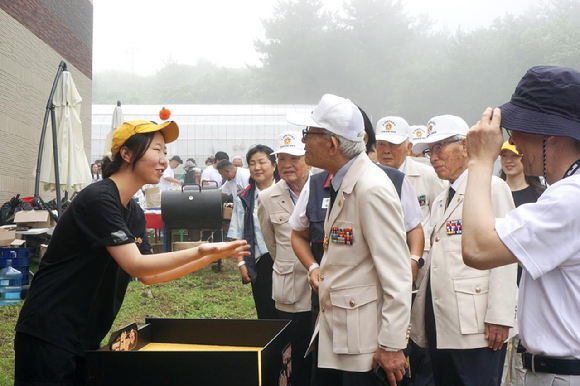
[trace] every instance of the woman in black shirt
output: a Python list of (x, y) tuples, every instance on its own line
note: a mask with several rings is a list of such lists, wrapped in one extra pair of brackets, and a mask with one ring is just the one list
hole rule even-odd
[(528, 176), (524, 175), (522, 161), (522, 156), (514, 145), (505, 142), (501, 148), (500, 159), (502, 169), (499, 176), (506, 181), (511, 190), (515, 205), (517, 207), (523, 204), (536, 202), (545, 189), (538, 177)]
[(110, 156), (103, 160), (103, 180), (92, 184), (80, 192), (60, 218), (39, 269), (35, 276), (16, 325), (15, 350), (15, 385), (56, 384), (83, 384), (83, 363), (84, 351), (97, 349), (111, 327), (122, 304), (130, 277), (134, 276), (146, 284), (153, 284), (178, 278), (226, 256), (245, 256), (247, 247), (244, 240), (228, 243), (214, 243), (187, 250), (156, 255), (152, 255), (145, 228), (146, 222), (144, 213), (131, 198), (142, 185), (158, 183), (168, 163), (164, 153), (165, 144), (176, 140), (180, 131), (174, 122), (166, 122), (160, 125), (147, 121), (125, 122), (115, 133)]

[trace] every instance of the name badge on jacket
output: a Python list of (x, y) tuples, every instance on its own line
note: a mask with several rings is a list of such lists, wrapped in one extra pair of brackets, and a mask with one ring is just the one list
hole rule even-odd
[(326, 209), (330, 206), (329, 205), (330, 198), (323, 198), (322, 203), (321, 209), (322, 207), (322, 209)]
[(346, 228), (332, 227), (330, 235), (331, 242), (338, 244), (353, 245), (353, 228)]
[(448, 235), (462, 234), (462, 221), (460, 220), (453, 220), (446, 223), (446, 230)]

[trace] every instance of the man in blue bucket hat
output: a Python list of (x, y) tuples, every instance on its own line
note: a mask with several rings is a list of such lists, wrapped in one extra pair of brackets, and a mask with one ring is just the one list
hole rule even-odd
[[(467, 144), (470, 171), (465, 199), (462, 248), (465, 263), (475, 268), (485, 269), (518, 262), (524, 267), (518, 301), (519, 323), (524, 365), (527, 369), (526, 386), (547, 385), (580, 385), (580, 109), (580, 72), (570, 68), (547, 66), (538, 66), (529, 69), (517, 86), (511, 101), (493, 110), (489, 108), (484, 112), (481, 119), (467, 134)], [(550, 186), (536, 203), (521, 206), (507, 215), (503, 221), (494, 219), (491, 207), (489, 184), (493, 164), (499, 153), (503, 140), (501, 128), (507, 130), (511, 142), (522, 155), (525, 175), (543, 176)]]

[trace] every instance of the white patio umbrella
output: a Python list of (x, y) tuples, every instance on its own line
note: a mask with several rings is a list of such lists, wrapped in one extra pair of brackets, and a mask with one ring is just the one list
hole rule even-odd
[(112, 144), (112, 140), (115, 130), (119, 127), (125, 122), (120, 100), (118, 101), (113, 113), (111, 128), (110, 132), (107, 134), (103, 151), (103, 154), (109, 154)]
[[(71, 75), (69, 71), (63, 71), (57, 85), (53, 99), (53, 103), (55, 107), (55, 116), (57, 131), (58, 159), (60, 188), (69, 191), (79, 191), (84, 187), (91, 183), (92, 179), (90, 171), (90, 166), (85, 153), (80, 115), (82, 98), (78, 92)], [(54, 162), (52, 162), (53, 156), (52, 135), (47, 135), (44, 142), (43, 157), (46, 161), (41, 164), (40, 180), (44, 185), (44, 190), (56, 190)]]

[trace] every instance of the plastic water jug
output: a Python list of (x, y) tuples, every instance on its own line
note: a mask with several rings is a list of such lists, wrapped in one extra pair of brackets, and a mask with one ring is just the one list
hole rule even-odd
[[(21, 292), (21, 284), (22, 276), (21, 272), (12, 267), (12, 259), (7, 259), (6, 268), (0, 269), (0, 306), (14, 304), (20, 302)], [(15, 252), (11, 252), (11, 257), (15, 257)]]

